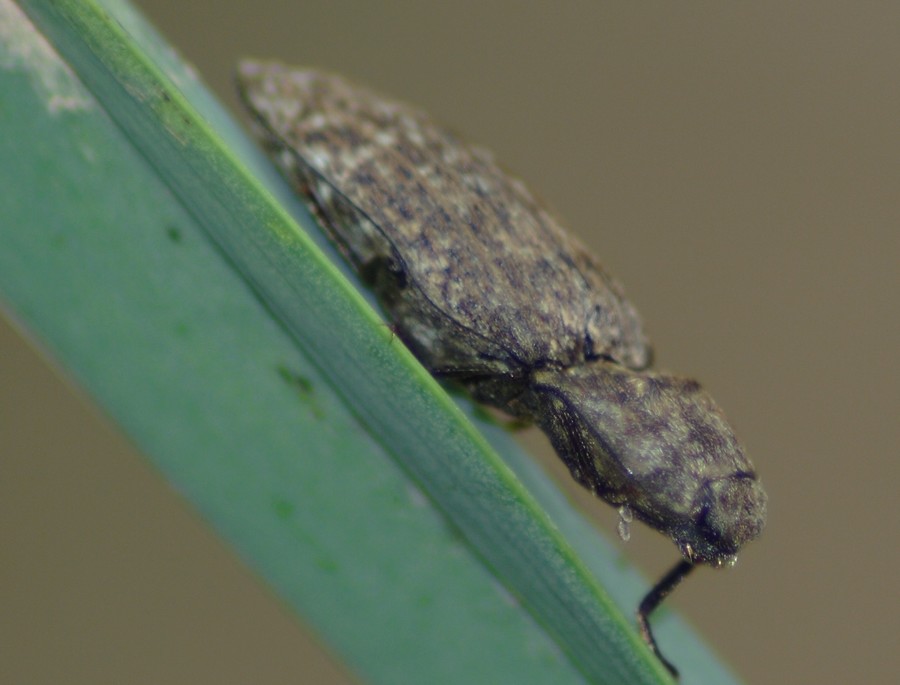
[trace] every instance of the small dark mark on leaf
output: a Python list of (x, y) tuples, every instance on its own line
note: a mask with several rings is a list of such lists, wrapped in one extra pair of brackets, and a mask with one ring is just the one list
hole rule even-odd
[(169, 239), (174, 243), (179, 244), (183, 242), (183, 235), (181, 230), (177, 226), (171, 225), (166, 228), (166, 234)]
[(297, 396), (309, 407), (314, 417), (320, 419), (324, 417), (324, 413), (315, 395), (313, 383), (308, 378), (297, 372), (293, 371), (285, 365), (278, 365), (277, 372), (280, 378), (296, 391)]
[(294, 503), (282, 498), (278, 498), (273, 503), (273, 508), (277, 517), (282, 520), (288, 520), (294, 514), (295, 508)]

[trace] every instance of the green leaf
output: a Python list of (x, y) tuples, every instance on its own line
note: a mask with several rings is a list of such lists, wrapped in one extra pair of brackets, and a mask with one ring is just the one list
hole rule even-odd
[[(408, 353), (330, 257), (307, 214), (239, 129), (159, 36), (123, 2), (0, 0), (0, 295), (7, 307), (199, 511), (364, 680), (371, 682), (661, 683), (671, 680), (626, 618), (646, 587), (501, 429), (484, 423), (480, 434), (466, 417), (469, 402), (454, 402)], [(659, 639), (691, 682), (734, 682), (676, 617), (665, 613), (657, 619)]]

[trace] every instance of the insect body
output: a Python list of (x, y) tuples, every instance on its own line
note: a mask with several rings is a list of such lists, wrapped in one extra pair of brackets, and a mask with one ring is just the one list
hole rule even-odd
[(377, 295), (401, 337), (433, 374), (462, 382), (478, 400), (540, 424), (577, 481), (614, 506), (670, 536), (684, 558), (642, 601), (638, 616), (644, 637), (658, 654), (646, 617), (697, 562), (718, 566), (733, 561), (739, 548), (762, 532), (767, 498), (752, 466), (717, 405), (696, 382), (650, 371), (651, 354), (639, 317), (615, 280), (538, 204), (524, 185), (501, 171), (488, 152), (465, 144), (417, 110), (387, 100), (325, 73), (249, 61), (241, 65), (238, 77), (242, 98), (255, 117), (259, 135), (280, 168), (308, 201), (335, 243)]

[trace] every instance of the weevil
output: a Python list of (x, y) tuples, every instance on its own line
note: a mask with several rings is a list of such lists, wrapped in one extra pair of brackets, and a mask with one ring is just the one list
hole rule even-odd
[(242, 100), (253, 116), (258, 137), (286, 177), (309, 204), (333, 242), (374, 291), (399, 336), (434, 375), (460, 382), (478, 400), (541, 426), (576, 481), (621, 511), (624, 528), (633, 516), (673, 539), (683, 558), (649, 591), (637, 610), (638, 625), (645, 641), (673, 674), (678, 672), (657, 648), (647, 617), (698, 563), (716, 567), (733, 563), (740, 548), (763, 531), (767, 498), (756, 472), (719, 407), (697, 382), (651, 370), (651, 350), (640, 319), (618, 282), (544, 209), (522, 182), (502, 171), (487, 150), (466, 143), (415, 108), (384, 98), (335, 75), (268, 62), (246, 61), (239, 66), (238, 83)]

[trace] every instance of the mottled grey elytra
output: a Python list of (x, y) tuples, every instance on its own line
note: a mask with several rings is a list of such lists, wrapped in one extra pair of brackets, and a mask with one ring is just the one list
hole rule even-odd
[(537, 201), (523, 183), (501, 171), (488, 151), (467, 144), (416, 109), (382, 98), (335, 75), (268, 62), (245, 61), (239, 66), (238, 83), (243, 101), (255, 118), (256, 133), (279, 167), (309, 204), (338, 248), (375, 292), (398, 334), (433, 374), (458, 380), (480, 401), (540, 425), (577, 481), (622, 512), (623, 532), (632, 515), (672, 538), (684, 557), (647, 595), (638, 610), (639, 625), (646, 641), (674, 674), (674, 667), (659, 654), (646, 617), (698, 562), (717, 566), (732, 563), (742, 545), (760, 534), (765, 522), (766, 496), (752, 465), (718, 406), (697, 382), (648, 370), (652, 355), (638, 315), (615, 280)]

